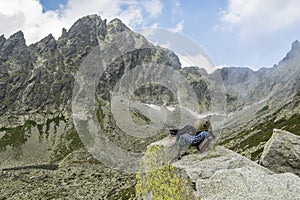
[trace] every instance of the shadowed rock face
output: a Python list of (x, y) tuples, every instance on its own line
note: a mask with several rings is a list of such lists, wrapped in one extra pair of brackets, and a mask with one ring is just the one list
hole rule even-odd
[(272, 137), (269, 140), (264, 146), (264, 150), (260, 159), (260, 164), (274, 171), (279, 173), (286, 172), (290, 172), (300, 176), (300, 137), (286, 131), (274, 129)]

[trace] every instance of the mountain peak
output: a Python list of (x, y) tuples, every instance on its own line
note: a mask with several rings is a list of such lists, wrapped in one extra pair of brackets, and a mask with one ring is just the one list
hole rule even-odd
[(109, 32), (113, 33), (127, 31), (125, 30), (129, 30), (129, 29), (120, 19), (116, 18), (114, 19), (108, 23), (108, 28)]
[(19, 31), (10, 36), (7, 40), (3, 37), (0, 38), (1, 52), (2, 50), (3, 54), (2, 57), (6, 57), (6, 55), (8, 55), (14, 50), (12, 49), (18, 48), (22, 48), (26, 46), (26, 44), (23, 32), (21, 31)]
[(291, 59), (298, 55), (300, 55), (300, 42), (297, 40), (292, 43), (292, 47), (291, 49), (283, 59), (282, 61), (286, 61)]
[(25, 43), (24, 33), (21, 31), (19, 31), (15, 33), (8, 38), (8, 42), (9, 40), (12, 41), (16, 41), (22, 43), (26, 44)]
[(299, 49), (300, 49), (300, 42), (297, 40), (293, 42), (292, 45), (292, 50)]
[(83, 23), (93, 21), (97, 21), (101, 22), (102, 20), (100, 16), (96, 14), (92, 14), (94, 15), (88, 15), (81, 18), (77, 20), (74, 24)]
[(98, 37), (105, 37), (106, 31), (106, 20), (102, 20), (100, 16), (96, 15), (89, 15), (83, 17), (79, 19), (72, 25), (68, 31), (66, 29), (62, 29), (62, 36), (58, 39), (61, 43), (62, 41), (66, 42), (66, 40), (70, 40), (75, 44), (76, 42), (76, 46), (80, 46), (88, 44), (90, 44), (94, 47), (97, 43), (98, 45), (97, 38)]
[(81, 32), (85, 34), (88, 32), (93, 31), (91, 30), (95, 31), (98, 26), (102, 23), (102, 20), (100, 16), (96, 15), (87, 15), (89, 16), (85, 16), (77, 20), (71, 27), (68, 32), (68, 33), (72, 35), (72, 34), (76, 34), (79, 32)]
[(121, 20), (117, 18), (115, 18), (109, 22), (109, 24), (113, 24), (122, 25), (123, 24)]
[(62, 32), (61, 37), (66, 37), (67, 33), (67, 29), (66, 28), (62, 28)]
[(54, 49), (55, 47), (56, 41), (52, 34), (49, 34), (49, 35), (45, 37), (41, 40), (38, 42), (34, 44), (36, 48), (37, 47), (39, 50), (40, 51), (44, 51), (46, 49)]
[(45, 42), (51, 40), (55, 40), (54, 36), (51, 34), (49, 34), (49, 35), (43, 38), (40, 42)]
[(0, 49), (1, 49), (6, 40), (6, 39), (3, 34), (2, 36), (1, 34), (0, 39)]

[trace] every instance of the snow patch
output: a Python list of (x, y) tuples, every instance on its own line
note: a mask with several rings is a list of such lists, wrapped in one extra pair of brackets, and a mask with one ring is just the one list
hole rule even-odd
[(199, 118), (205, 118), (211, 116), (221, 116), (223, 117), (227, 115), (221, 113), (215, 112), (210, 112), (198, 114), (198, 113), (190, 109), (185, 107), (180, 107), (183, 109), (184, 109), (194, 116), (194, 117)]
[(176, 107), (172, 106), (166, 106), (167, 110), (171, 111), (172, 112), (176, 110)]
[(157, 105), (153, 104), (144, 104), (151, 108), (158, 111), (161, 111), (161, 107)]

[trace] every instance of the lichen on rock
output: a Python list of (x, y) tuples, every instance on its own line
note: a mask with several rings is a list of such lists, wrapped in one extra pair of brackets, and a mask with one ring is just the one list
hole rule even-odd
[(141, 171), (137, 173), (136, 178), (137, 182), (136, 187), (136, 193), (138, 198), (143, 199), (155, 199), (170, 200), (174, 200), (195, 199), (195, 195), (193, 189), (192, 183), (188, 179), (182, 171), (176, 168), (169, 163), (164, 163), (166, 157), (164, 149), (162, 146), (154, 145), (148, 146), (148, 148), (141, 165)]

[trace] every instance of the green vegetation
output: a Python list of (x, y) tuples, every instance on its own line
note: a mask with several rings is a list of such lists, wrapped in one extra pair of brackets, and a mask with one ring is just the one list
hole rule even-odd
[[(121, 189), (113, 190), (113, 193), (109, 194), (107, 197), (108, 199), (115, 200), (122, 200), (135, 199), (133, 198), (137, 195), (136, 194), (135, 186), (134, 185), (130, 187), (125, 189)], [(131, 180), (126, 180), (126, 182), (131, 181), (129, 182), (133, 182), (133, 180), (129, 179)]]
[(134, 109), (130, 109), (130, 114), (133, 121), (137, 124), (141, 126), (145, 126), (150, 124), (151, 122), (151, 120), (140, 112), (138, 109), (132, 108)]
[[(20, 147), (27, 141), (30, 136), (31, 132), (30, 132), (32, 128), (36, 127), (39, 131), (40, 137), (44, 134), (46, 134), (46, 139), (50, 133), (50, 127), (54, 122), (54, 132), (57, 132), (57, 128), (61, 121), (67, 122), (64, 117), (57, 117), (52, 119), (48, 119), (45, 124), (38, 124), (34, 121), (26, 121), (24, 125), (13, 128), (1, 128), (0, 130), (4, 135), (0, 139), (0, 151), (5, 151), (9, 145), (12, 147), (15, 153), (14, 155), (17, 160), (22, 154)], [(61, 137), (60, 140), (55, 149), (53, 154), (51, 156), (51, 161), (54, 162), (60, 160), (73, 151), (83, 147), (83, 145), (73, 125), (71, 129), (70, 127)]]
[[(267, 120), (263, 123), (259, 124), (252, 128), (252, 130), (247, 130), (235, 138), (231, 138), (223, 142), (222, 145), (226, 146), (231, 140), (235, 140), (242, 139), (242, 141), (236, 146), (229, 148), (232, 150), (243, 154), (246, 150), (259, 145), (259, 144), (263, 142), (267, 142), (273, 134), (273, 128), (285, 130), (292, 133), (296, 135), (300, 135), (300, 114), (295, 114), (289, 118), (288, 119), (284, 119), (284, 118), (277, 121), (275, 121), (276, 118), (274, 113), (272, 117), (268, 120)], [(253, 160), (258, 159), (261, 154), (264, 148), (260, 148), (255, 151), (256, 152), (251, 153), (251, 159)], [(248, 137), (247, 136), (247, 135), (252, 135)], [(245, 139), (242, 138), (244, 137)]]
[[(54, 124), (55, 133), (57, 130), (58, 125), (59, 126), (60, 121), (62, 121), (66, 122), (66, 120), (65, 120), (64, 116), (60, 116), (62, 117), (56, 117), (51, 119), (47, 119), (46, 124), (45, 123), (46, 127), (45, 133), (48, 137), (49, 134), (50, 126), (53, 122)], [(43, 134), (42, 127), (45, 125), (38, 125), (38, 127), (40, 134)]]
[(96, 113), (97, 119), (103, 129), (103, 123), (104, 115), (102, 110), (99, 106), (99, 108), (96, 108)]
[(269, 108), (269, 106), (267, 105), (265, 106), (256, 113), (258, 115), (264, 112), (265, 110), (266, 112)]
[(25, 134), (26, 132), (26, 130), (30, 130), (31, 127), (36, 126), (36, 123), (33, 121), (27, 121), (23, 126), (19, 126), (14, 128), (2, 128), (1, 127), (0, 132), (4, 132), (5, 134), (0, 140), (0, 151), (5, 151), (7, 147), (7, 146), (11, 146), (14, 148), (18, 148), (18, 147), (26, 142), (29, 136)]
[(19, 159), (22, 154), (22, 152), (20, 148), (22, 144), (24, 144), (27, 140), (29, 136), (30, 135), (26, 135), (26, 131), (30, 130), (32, 128), (30, 127), (36, 126), (36, 123), (33, 121), (28, 121), (22, 126), (18, 126), (14, 128), (2, 128), (1, 127), (0, 132), (4, 132), (4, 136), (0, 139), (0, 151), (5, 151), (9, 145), (10, 146), (13, 148), (14, 152), (14, 159)]
[[(187, 178), (180, 174), (180, 171), (174, 167), (172, 165), (168, 164), (164, 166), (163, 160), (164, 152), (160, 150), (163, 149), (155, 144), (148, 149), (144, 157), (144, 161), (141, 167), (142, 167), (141, 172), (137, 173), (136, 177), (137, 183), (135, 188), (137, 197), (141, 199), (145, 199), (148, 195), (152, 196), (152, 199), (163, 200), (174, 200), (195, 199), (195, 198), (191, 183), (187, 179)], [(145, 173), (144, 169), (147, 169)]]
[(59, 161), (72, 152), (81, 148), (84, 146), (79, 136), (74, 127), (71, 128), (71, 129), (67, 131), (65, 135), (61, 139), (54, 152), (51, 156), (50, 161), (53, 162)]

